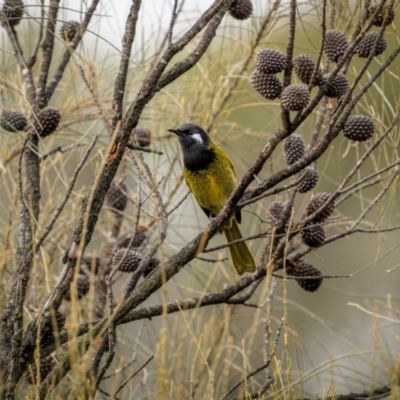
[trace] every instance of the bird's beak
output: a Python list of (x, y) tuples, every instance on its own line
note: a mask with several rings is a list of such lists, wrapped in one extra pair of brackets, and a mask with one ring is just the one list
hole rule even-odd
[(178, 129), (168, 129), (169, 132), (172, 132), (179, 136), (182, 136), (182, 132)]

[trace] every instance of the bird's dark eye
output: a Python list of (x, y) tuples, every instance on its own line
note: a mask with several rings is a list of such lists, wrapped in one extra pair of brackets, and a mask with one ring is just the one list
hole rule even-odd
[(189, 135), (193, 135), (195, 133), (193, 131), (189, 131), (188, 134)]

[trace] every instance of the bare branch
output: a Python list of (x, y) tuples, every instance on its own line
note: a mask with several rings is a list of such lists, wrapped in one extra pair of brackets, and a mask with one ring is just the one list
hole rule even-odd
[(37, 96), (38, 104), (40, 109), (46, 106), (49, 99), (46, 96), (45, 92), (47, 81), (48, 75), (50, 68), (53, 55), (54, 42), (56, 21), (58, 13), (60, 0), (51, 0), (49, 6), (49, 10), (47, 23), (45, 36), (43, 41), (41, 45), (43, 52), (43, 57), (39, 79), (37, 91)]
[(76, 34), (73, 40), (65, 50), (58, 67), (52, 79), (46, 87), (45, 96), (47, 102), (49, 101), (58, 85), (61, 80), (65, 70), (73, 53), (81, 42), (83, 35), (88, 26), (100, 0), (93, 0), (89, 8), (88, 8)]
[(122, 42), (122, 47), (119, 71), (115, 81), (113, 101), (113, 117), (112, 126), (114, 130), (118, 120), (122, 120), (122, 108), (129, 65), (131, 53), (132, 45), (133, 44), (136, 32), (136, 26), (141, 4), (141, 0), (134, 0), (129, 12), (126, 23), (124, 36)]

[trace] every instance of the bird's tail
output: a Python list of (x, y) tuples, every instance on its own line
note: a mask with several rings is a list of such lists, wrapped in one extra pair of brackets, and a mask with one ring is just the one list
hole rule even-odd
[[(233, 245), (229, 247), (233, 263), (235, 268), (239, 275), (242, 275), (246, 273), (251, 273), (255, 271), (255, 262), (253, 257), (245, 241)], [(232, 218), (230, 226), (223, 229), (228, 243), (238, 239), (242, 239), (243, 237), (238, 223), (235, 218)]]

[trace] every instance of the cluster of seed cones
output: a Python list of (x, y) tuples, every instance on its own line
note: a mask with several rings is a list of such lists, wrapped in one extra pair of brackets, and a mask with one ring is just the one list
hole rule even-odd
[[(325, 231), (322, 225), (332, 214), (335, 208), (333, 203), (329, 202), (330, 194), (324, 192), (313, 195), (305, 208), (305, 218), (312, 217), (312, 220), (306, 224), (290, 224), (290, 231), (299, 229), (301, 226), (300, 233), (301, 241), (307, 246), (311, 248), (316, 248), (322, 246), (325, 242)], [(308, 291), (313, 291), (317, 290), (322, 282), (322, 275), (319, 270), (301, 260), (287, 267), (287, 271), (288, 275), (295, 277), (299, 285), (304, 289)], [(280, 229), (275, 233), (279, 234), (286, 233), (288, 229), (290, 215), (284, 213), (290, 204), (277, 200), (270, 204), (267, 213), (269, 219), (272, 225), (279, 227), (285, 221), (284, 230)], [(309, 280), (303, 277), (312, 277)]]
[[(137, 229), (130, 229), (120, 235), (116, 243), (116, 248), (112, 260), (112, 266), (119, 265), (118, 270), (122, 272), (134, 272), (142, 260), (142, 256), (134, 249), (138, 249), (148, 240), (147, 227), (139, 225)], [(72, 291), (78, 300), (87, 295), (90, 289), (90, 279), (91, 273), (97, 274), (99, 270), (101, 259), (88, 254), (82, 258), (80, 269), (76, 278), (71, 283), (70, 287), (64, 296), (67, 301), (72, 301)], [(127, 203), (127, 187), (120, 179), (116, 179), (111, 186), (106, 196), (112, 211), (118, 210), (123, 212)], [(143, 276), (145, 277), (159, 265), (159, 260), (154, 257), (146, 267)]]
[[(45, 107), (38, 112), (33, 118), (32, 126), (35, 133), (42, 138), (44, 138), (55, 132), (60, 122), (61, 118), (60, 112), (56, 108), (50, 107)], [(22, 112), (18, 110), (4, 109), (0, 116), (0, 127), (8, 132), (24, 131), (28, 126), (28, 119)]]
[(251, 84), (256, 91), (268, 100), (273, 100), (280, 97), (282, 106), (285, 110), (292, 111), (299, 111), (306, 107), (310, 100), (309, 88), (302, 84), (292, 84), (283, 89), (282, 83), (276, 75), (286, 69), (287, 63), (287, 58), (283, 53), (277, 50), (267, 48), (259, 51), (256, 56), (256, 67), (251, 76)]
[[(350, 86), (345, 73), (339, 72), (334, 76), (330, 73), (324, 74), (319, 65), (306, 54), (301, 54), (293, 59), (293, 72), (302, 84), (293, 84), (284, 88), (276, 75), (286, 69), (287, 61), (285, 54), (273, 49), (261, 49), (256, 57), (256, 67), (251, 76), (251, 83), (254, 89), (265, 98), (271, 100), (280, 98), (282, 108), (289, 111), (300, 111), (307, 106), (310, 100), (310, 90), (317, 86), (323, 89), (332, 104), (338, 104), (334, 100), (347, 95), (346, 103)], [(318, 193), (312, 196), (305, 209), (303, 219), (313, 219), (305, 223), (289, 223), (288, 210), (293, 206), (287, 202), (275, 201), (268, 207), (268, 216), (271, 223), (276, 229), (276, 234), (280, 235), (289, 231), (296, 231), (304, 245), (311, 248), (318, 248), (326, 242), (326, 234), (323, 225), (333, 212), (335, 207), (329, 193)], [(309, 291), (316, 291), (322, 283), (322, 276), (321, 271), (299, 259), (297, 262), (287, 263), (286, 270), (287, 274), (294, 277), (302, 288)], [(352, 115), (347, 118), (341, 128), (345, 137), (352, 141), (361, 142), (372, 139), (375, 128), (372, 119), (364, 115)], [(349, 44), (346, 37), (342, 32), (335, 30), (328, 30), (325, 35), (323, 51), (327, 60), (334, 63), (341, 62), (349, 49)], [(370, 58), (378, 56), (385, 51), (387, 44), (380, 29), (379, 33), (372, 31), (365, 34), (354, 48), (354, 53), (361, 58)], [(296, 132), (287, 137), (283, 144), (283, 155), (287, 164), (292, 165), (299, 161), (305, 156), (306, 146), (302, 136)], [(300, 179), (297, 185), (298, 193), (305, 193), (315, 189), (319, 179), (318, 172), (313, 166), (307, 166), (295, 176), (296, 181)], [(385, 6), (380, 10), (378, 5), (369, 7), (368, 16), (373, 26), (382, 28), (387, 26), (393, 22), (395, 17), (393, 8)]]
[[(3, 4), (2, 8), (0, 12), (0, 22), (3, 27), (14, 27), (18, 25), (21, 21), (23, 17), (24, 11), (24, 4), (22, 0), (5, 0)], [(80, 26), (79, 22), (75, 21), (68, 21), (63, 23), (60, 29), (60, 36), (62, 40), (66, 42), (70, 42), (74, 39), (75, 35), (78, 30)]]
[[(135, 271), (142, 260), (142, 256), (134, 249), (139, 249), (148, 239), (147, 230), (146, 226), (140, 226), (135, 230), (129, 230), (120, 235), (116, 244), (117, 249), (114, 253), (112, 259), (112, 266), (118, 266), (118, 270), (122, 272), (130, 273)], [(79, 300), (88, 294), (90, 289), (90, 279), (91, 273), (97, 274), (99, 270), (101, 259), (92, 255), (88, 255), (83, 257), (77, 277), (72, 281), (70, 286), (64, 297), (66, 301), (71, 301), (74, 296)], [(152, 258), (143, 271), (143, 277), (147, 277), (160, 263), (159, 259)]]
[[(119, 272), (131, 273), (135, 271), (143, 260), (142, 256), (137, 250), (147, 242), (148, 236), (148, 229), (144, 226), (140, 225), (135, 229), (130, 229), (120, 235), (115, 244), (116, 249), (112, 257), (111, 262), (111, 267), (117, 267)], [(83, 257), (77, 277), (71, 283), (70, 287), (65, 296), (66, 301), (71, 301), (73, 297), (80, 299), (87, 295), (90, 289), (90, 277), (92, 272), (97, 274), (101, 263), (101, 259), (88, 255)], [(124, 176), (114, 179), (111, 184), (105, 198), (105, 203), (109, 206), (111, 211), (118, 214), (126, 209), (128, 202), (128, 191), (127, 186), (124, 181)], [(142, 276), (145, 278), (155, 269), (159, 266), (160, 262), (157, 258), (151, 258), (148, 263), (146, 260), (146, 265), (142, 271)]]
[[(345, 75), (340, 71), (332, 80), (331, 73), (323, 74), (319, 65), (306, 54), (301, 54), (293, 59), (293, 71), (301, 83), (290, 84), (285, 89), (276, 75), (286, 69), (287, 61), (286, 55), (277, 50), (268, 48), (258, 51), (256, 58), (256, 67), (251, 76), (251, 84), (258, 93), (268, 100), (273, 100), (280, 98), (282, 108), (289, 111), (300, 111), (306, 107), (310, 100), (310, 89), (315, 86), (323, 87), (328, 98), (339, 99), (349, 91), (349, 83)], [(359, 142), (369, 140), (374, 134), (374, 123), (369, 117), (362, 115), (350, 116), (343, 127), (344, 136), (350, 140)], [(323, 52), (328, 60), (335, 63), (339, 62), (349, 49), (349, 43), (343, 32), (331, 29), (325, 33)], [(361, 58), (375, 57), (383, 53), (387, 47), (387, 43), (381, 32), (372, 31), (365, 34), (356, 46), (354, 52)], [(390, 25), (396, 16), (392, 7), (385, 6), (378, 12), (378, 4), (370, 7), (368, 14), (374, 26), (380, 27)]]
[[(61, 117), (60, 113), (56, 108), (50, 107), (45, 107), (39, 111), (36, 115), (32, 115), (31, 122), (35, 133), (42, 138), (44, 138), (55, 132), (59, 124)], [(24, 11), (24, 4), (22, 0), (5, 0), (0, 11), (0, 22), (3, 27), (12, 29), (20, 23), (23, 17)], [(15, 132), (27, 130), (28, 124), (28, 119), (21, 111), (12, 109), (4, 109), (0, 116), (0, 127), (7, 132)], [(75, 35), (77, 29), (78, 23), (71, 21), (62, 25), (60, 32), (63, 40), (71, 40)]]

